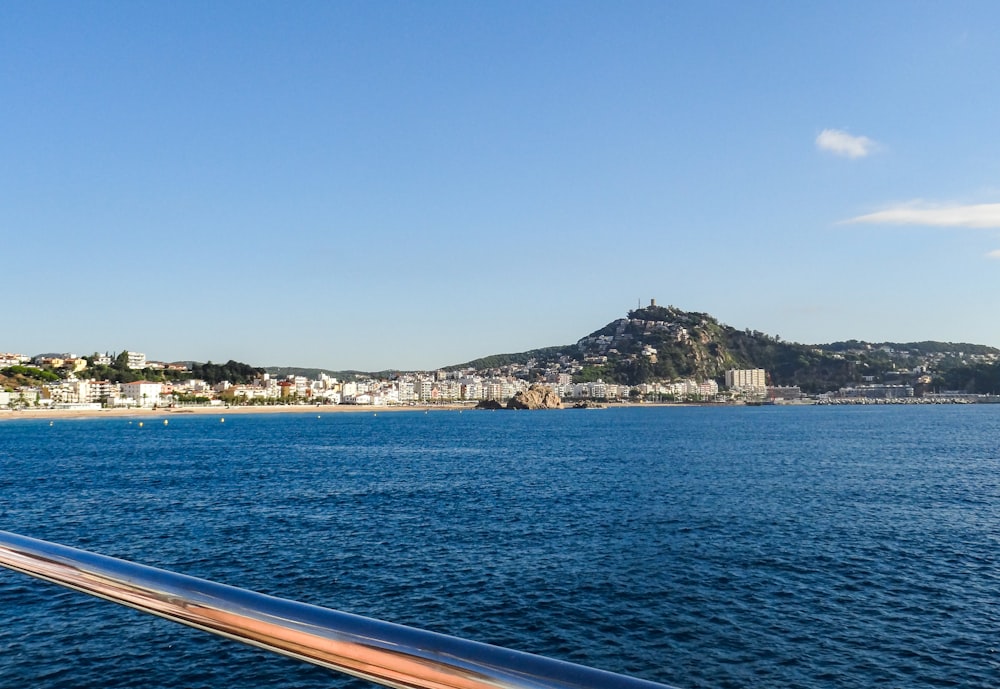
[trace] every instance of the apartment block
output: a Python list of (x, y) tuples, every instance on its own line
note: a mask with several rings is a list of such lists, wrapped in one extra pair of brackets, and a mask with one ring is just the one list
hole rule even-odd
[(730, 369), (725, 372), (725, 383), (727, 388), (742, 391), (755, 391), (764, 392), (766, 389), (766, 374), (764, 369)]

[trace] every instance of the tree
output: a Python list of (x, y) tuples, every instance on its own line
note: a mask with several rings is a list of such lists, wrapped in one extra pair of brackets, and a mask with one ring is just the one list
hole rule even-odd
[(128, 350), (124, 350), (114, 358), (112, 366), (116, 371), (125, 372), (129, 370), (128, 361)]

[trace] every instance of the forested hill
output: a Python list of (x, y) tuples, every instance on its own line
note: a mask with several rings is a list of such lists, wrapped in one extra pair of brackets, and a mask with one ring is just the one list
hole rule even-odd
[(657, 379), (673, 379), (689, 377), (700, 379), (721, 379), (727, 369), (765, 368), (773, 385), (800, 385), (804, 390), (811, 391), (847, 384), (857, 376), (857, 364), (841, 354), (825, 351), (820, 348), (782, 341), (779, 337), (749, 330), (739, 330), (723, 324), (706, 313), (684, 311), (671, 306), (651, 306), (630, 311), (626, 318), (619, 319), (581, 339), (577, 345), (584, 362), (608, 359), (598, 366), (619, 382), (635, 384)]
[(1000, 387), (1000, 350), (989, 346), (940, 342), (898, 343), (869, 343), (851, 340), (823, 345), (808, 345), (784, 341), (779, 337), (748, 329), (740, 330), (724, 324), (704, 312), (687, 312), (672, 306), (650, 306), (633, 310), (579, 340), (576, 344), (484, 357), (453, 368), (475, 368), (480, 370), (530, 364), (538, 370), (559, 363), (573, 367), (575, 380), (602, 380), (635, 385), (656, 380), (687, 378), (722, 380), (728, 368), (764, 368), (772, 385), (799, 385), (805, 392), (821, 392), (863, 382), (910, 382), (901, 374), (935, 374), (934, 383), (954, 389), (989, 392), (984, 388)]
[(524, 365), (534, 361), (545, 363), (557, 361), (563, 356), (567, 356), (574, 360), (578, 359), (578, 350), (576, 345), (564, 345), (531, 350), (519, 353), (498, 354), (480, 358), (461, 364), (449, 366), (443, 370), (475, 369), (479, 370), (498, 369), (506, 366), (519, 365)]
[[(954, 391), (1000, 395), (1000, 349), (984, 345), (933, 341), (869, 343), (855, 339), (816, 345), (797, 344), (752, 329), (739, 330), (719, 322), (709, 314), (653, 305), (631, 311), (572, 344), (490, 356), (446, 368), (446, 370), (473, 369), (485, 375), (512, 375), (536, 381), (554, 374), (570, 374), (576, 382), (601, 380), (632, 385), (689, 378), (722, 382), (727, 369), (764, 368), (769, 385), (798, 386), (806, 393), (817, 393), (865, 383), (912, 384), (918, 395), (927, 390)], [(182, 367), (131, 369), (126, 350), (98, 365), (98, 355), (87, 357), (86, 377), (120, 383), (144, 380), (168, 382), (197, 378), (214, 385), (225, 380), (232, 384), (247, 383), (264, 374), (265, 369), (231, 360), (223, 364), (188, 362)], [(70, 369), (19, 365), (0, 369), (0, 390), (36, 386), (66, 378)], [(383, 371), (378, 373), (272, 366), (266, 370), (272, 377), (301, 376), (316, 379), (323, 373), (344, 381), (364, 377), (393, 378), (407, 371)]]
[(84, 357), (89, 360), (88, 376), (100, 380), (123, 383), (145, 380), (159, 382), (175, 381), (193, 378), (203, 380), (211, 384), (227, 381), (231, 383), (248, 383), (265, 371), (244, 363), (231, 360), (223, 364), (216, 364), (210, 361), (202, 363), (192, 361), (186, 362), (187, 370), (181, 371), (148, 368), (142, 369), (133, 369), (128, 366), (128, 352), (124, 351), (115, 356), (109, 365), (95, 364), (93, 357)]

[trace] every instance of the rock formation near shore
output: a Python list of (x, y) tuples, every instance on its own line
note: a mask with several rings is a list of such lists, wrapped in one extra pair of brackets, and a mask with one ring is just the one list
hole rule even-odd
[(562, 403), (561, 398), (550, 388), (546, 386), (536, 385), (532, 385), (528, 390), (519, 392), (507, 402), (507, 409), (526, 409), (530, 410), (539, 409), (562, 409)]

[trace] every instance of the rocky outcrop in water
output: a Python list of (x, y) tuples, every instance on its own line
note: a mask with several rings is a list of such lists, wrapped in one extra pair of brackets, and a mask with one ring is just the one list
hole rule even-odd
[(507, 402), (507, 409), (525, 409), (529, 410), (540, 409), (562, 409), (562, 403), (561, 398), (550, 388), (546, 386), (536, 385), (532, 385), (528, 390), (519, 392)]

